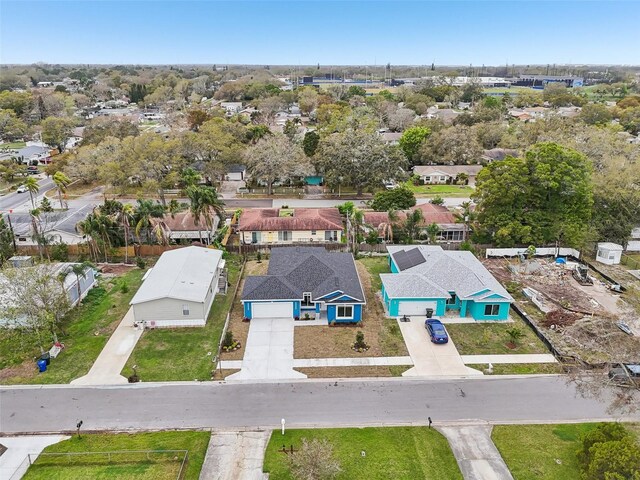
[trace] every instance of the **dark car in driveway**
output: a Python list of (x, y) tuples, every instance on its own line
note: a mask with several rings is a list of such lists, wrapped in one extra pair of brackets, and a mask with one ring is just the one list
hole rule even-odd
[(431, 342), (438, 344), (445, 344), (449, 342), (448, 334), (443, 324), (439, 320), (435, 319), (427, 319), (425, 322), (425, 327), (429, 333)]

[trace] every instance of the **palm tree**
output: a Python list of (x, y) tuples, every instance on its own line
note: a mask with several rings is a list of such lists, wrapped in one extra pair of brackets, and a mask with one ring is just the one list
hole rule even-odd
[(213, 212), (221, 218), (224, 216), (224, 203), (220, 201), (215, 190), (211, 187), (199, 186), (194, 185), (187, 188), (185, 192), (190, 200), (190, 209), (191, 213), (194, 218), (194, 222), (198, 227), (200, 241), (202, 242), (202, 234), (200, 228), (200, 220), (204, 220), (205, 225), (210, 232), (213, 227)]
[(63, 284), (64, 280), (68, 274), (73, 273), (76, 278), (76, 282), (78, 298), (77, 302), (80, 303), (82, 293), (80, 279), (82, 278), (86, 278), (88, 269), (93, 267), (92, 263), (86, 262), (80, 263), (72, 263), (64, 274)]
[(64, 209), (62, 194), (66, 192), (66, 187), (70, 184), (70, 180), (62, 171), (56, 171), (52, 178), (53, 181), (56, 186), (61, 209)]
[(381, 224), (380, 229), (383, 240), (387, 243), (393, 243), (393, 228), (399, 217), (397, 210), (390, 209), (387, 214), (388, 216), (388, 221)]
[(38, 194), (40, 188), (37, 181), (34, 177), (30, 176), (25, 182), (25, 186), (30, 195), (32, 206), (35, 210), (35, 200), (33, 196)]
[(122, 204), (120, 210), (116, 212), (115, 216), (115, 220), (120, 223), (123, 229), (124, 234), (125, 252), (125, 264), (128, 263), (128, 243), (130, 236), (130, 230), (131, 222), (134, 216), (134, 209), (132, 205), (128, 204)]
[(87, 238), (87, 243), (89, 247), (90, 254), (95, 261), (98, 262), (98, 255), (99, 251), (97, 243), (97, 239), (99, 235), (98, 228), (98, 224), (95, 213), (91, 213), (83, 220), (77, 223), (76, 228), (81, 234)]
[(354, 255), (357, 255), (359, 249), (358, 247), (359, 243), (363, 237), (364, 217), (364, 214), (362, 210), (355, 208), (354, 207), (350, 214), (347, 212), (347, 224), (350, 228), (348, 240), (346, 241), (351, 242), (351, 248)]
[(428, 238), (430, 244), (435, 244), (437, 241), (437, 236), (440, 231), (440, 228), (436, 222), (432, 223), (426, 227), (426, 231)]
[(416, 209), (409, 212), (403, 226), (403, 229), (406, 237), (404, 242), (411, 245), (418, 235), (419, 231), (419, 226), (422, 222), (424, 218), (422, 210)]
[(476, 218), (476, 213), (472, 209), (472, 203), (469, 201), (464, 201), (460, 206), (463, 212), (459, 213), (454, 213), (457, 223), (465, 223), (466, 226), (465, 231), (465, 240), (467, 239), (471, 223), (472, 225)]
[[(147, 243), (151, 243), (150, 235), (152, 228), (152, 218), (163, 218), (165, 211), (165, 207), (161, 204), (148, 200), (138, 199), (133, 218), (135, 223), (135, 234), (141, 244), (142, 244), (140, 234), (144, 230), (146, 234)], [(160, 232), (156, 226), (156, 236), (161, 237)]]

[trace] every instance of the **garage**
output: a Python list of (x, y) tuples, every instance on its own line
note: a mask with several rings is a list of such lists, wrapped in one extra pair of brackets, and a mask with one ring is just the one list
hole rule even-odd
[(426, 309), (429, 308), (436, 312), (436, 302), (428, 301), (399, 301), (399, 306), (398, 313), (401, 317), (402, 315), (413, 316), (426, 316)]
[(251, 302), (251, 316), (253, 319), (262, 318), (293, 318), (293, 302)]

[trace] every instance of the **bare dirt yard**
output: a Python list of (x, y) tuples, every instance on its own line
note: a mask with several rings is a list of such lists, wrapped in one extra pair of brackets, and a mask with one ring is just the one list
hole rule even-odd
[[(361, 280), (367, 303), (363, 313), (363, 319), (358, 325), (332, 326), (304, 326), (296, 327), (294, 333), (294, 358), (331, 358), (387, 356), (407, 356), (408, 352), (396, 321), (385, 317), (382, 304), (372, 283), (372, 274), (369, 270), (375, 270), (374, 265), (366, 262), (370, 260), (378, 261), (375, 266), (379, 263), (386, 262), (385, 258), (377, 259), (356, 260), (356, 266)], [(363, 331), (366, 342), (370, 348), (365, 352), (359, 353), (351, 348), (358, 331)], [(374, 286), (380, 279), (375, 279)]]
[[(622, 295), (610, 291), (608, 283), (594, 271), (588, 271), (594, 282), (593, 286), (580, 285), (572, 276), (570, 271), (562, 265), (557, 264), (551, 259), (537, 259), (521, 262), (516, 259), (487, 259), (482, 262), (514, 297), (519, 305), (545, 335), (562, 354), (575, 357), (587, 363), (598, 364), (607, 362), (636, 361), (640, 348), (640, 320), (633, 304), (637, 301), (633, 287)], [(538, 298), (545, 313), (529, 298), (522, 293), (525, 287), (533, 288), (540, 294)], [(621, 320), (637, 332), (635, 337), (624, 333), (617, 325)]]
[(228, 330), (232, 332), (234, 339), (240, 342), (241, 348), (232, 352), (222, 352), (221, 356), (221, 360), (242, 360), (249, 331), (250, 323), (243, 321), (243, 308), (240, 300), (244, 283), (246, 277), (252, 275), (266, 275), (268, 267), (268, 261), (264, 260), (260, 263), (255, 260), (251, 260), (246, 262), (243, 275), (240, 281), (238, 292), (233, 304), (231, 312)]

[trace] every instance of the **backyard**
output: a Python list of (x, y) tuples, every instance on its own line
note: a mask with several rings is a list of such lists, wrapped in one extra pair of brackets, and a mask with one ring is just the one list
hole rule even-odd
[[(574, 480), (581, 477), (576, 453), (580, 445), (580, 436), (596, 427), (597, 423), (585, 423), (583, 424), (549, 425), (500, 425), (493, 428), (492, 438), (511, 472), (515, 480)], [(636, 434), (640, 434), (639, 425), (628, 425)]]
[[(183, 451), (161, 454), (131, 453), (127, 454), (97, 455), (55, 456), (41, 455), (29, 469), (23, 478), (27, 480), (87, 479), (92, 478), (116, 478), (126, 480), (173, 480), (177, 478), (184, 456)], [(83, 434), (45, 448), (44, 453), (63, 453), (100, 452), (160, 450), (188, 450), (183, 479), (198, 479), (210, 437), (209, 432), (186, 432), (169, 431), (165, 432), (126, 434)]]
[(272, 480), (285, 480), (293, 478), (289, 467), (288, 454), (281, 452), (283, 444), (288, 448), (293, 444), (294, 451), (300, 448), (302, 440), (325, 439), (332, 445), (334, 458), (339, 461), (341, 470), (336, 479), (386, 479), (390, 478), (438, 480), (443, 479), (454, 480), (463, 478), (446, 439), (437, 430), (424, 427), (393, 427), (391, 428), (329, 429), (289, 430), (283, 436), (279, 430), (273, 432), (265, 453), (264, 471), (269, 473)]
[(40, 383), (48, 384), (59, 383), (66, 383), (87, 373), (109, 338), (129, 308), (129, 302), (142, 282), (144, 271), (134, 268), (125, 273), (115, 277), (102, 276), (97, 287), (90, 290), (80, 306), (70, 311), (62, 321), (58, 339), (67, 347), (51, 363), (46, 372), (38, 373), (34, 359), (41, 354), (34, 337), (20, 330), (0, 329), (0, 383), (7, 384)]
[(137, 364), (137, 373), (142, 381), (197, 381), (211, 380), (214, 367), (213, 361), (216, 354), (227, 314), (231, 306), (234, 294), (239, 278), (242, 259), (239, 255), (230, 255), (226, 257), (229, 287), (226, 295), (217, 294), (210, 311), (206, 326), (197, 328), (173, 328), (149, 330), (145, 331), (132, 353), (122, 373), (126, 378), (133, 373), (132, 366)]
[[(378, 274), (388, 270), (386, 257), (366, 257), (355, 262), (361, 280), (367, 303), (365, 307), (361, 324), (352, 326), (301, 326), (295, 328), (294, 349), (294, 358), (332, 358), (386, 356), (404, 356), (408, 355), (400, 329), (395, 320), (387, 319), (381, 302), (377, 295), (380, 287), (380, 280)], [(358, 331), (364, 332), (365, 342), (371, 347), (364, 353), (355, 352), (351, 347)], [(398, 368), (380, 367), (376, 371), (381, 375), (400, 375), (404, 369)], [(331, 369), (322, 368), (322, 376), (331, 376)], [(353, 370), (352, 374), (346, 376), (358, 376), (357, 370)], [(309, 374), (311, 369), (305, 369), (304, 373)]]

